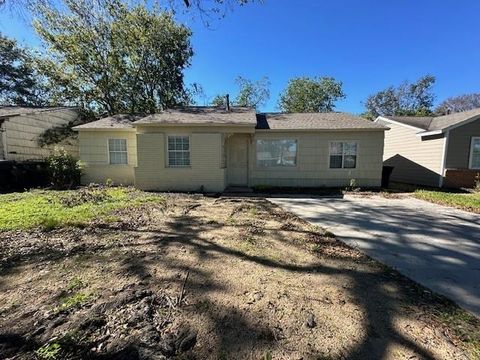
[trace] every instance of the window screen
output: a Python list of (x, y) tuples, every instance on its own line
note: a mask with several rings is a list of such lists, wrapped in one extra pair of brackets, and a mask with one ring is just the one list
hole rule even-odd
[(190, 155), (189, 136), (168, 136), (168, 165), (172, 167), (186, 167), (190, 166)]
[(330, 142), (330, 168), (356, 168), (357, 162), (357, 149), (358, 147), (356, 142)]
[(260, 167), (289, 166), (296, 166), (297, 154), (297, 141), (285, 139), (279, 140), (265, 140), (257, 140), (257, 165)]
[(109, 161), (111, 165), (128, 164), (127, 153), (127, 148), (126, 139), (108, 139), (109, 153)]
[(471, 153), (470, 168), (473, 169), (480, 169), (480, 137), (473, 137), (471, 143)]

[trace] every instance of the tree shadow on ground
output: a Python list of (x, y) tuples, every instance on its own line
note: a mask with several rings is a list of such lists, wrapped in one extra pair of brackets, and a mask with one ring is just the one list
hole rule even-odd
[[(180, 289), (185, 284), (186, 293), (194, 293), (201, 302), (185, 307), (185, 311), (200, 312), (205, 318), (204, 326), (214, 333), (219, 342), (209, 351), (212, 358), (219, 357), (224, 350), (227, 354), (247, 353), (255, 348), (275, 350), (280, 344), (271, 326), (261, 321), (252, 322), (239, 315), (238, 310), (233, 307), (208, 300), (208, 295), (215, 291), (228, 291), (227, 287), (214, 279), (211, 273), (186, 263), (181, 258), (168, 255), (183, 249), (195, 254), (197, 261), (202, 262), (214, 257), (221, 257), (226, 262), (237, 259), (271, 269), (279, 269), (298, 274), (321, 274), (331, 276), (345, 276), (351, 280), (352, 286), (347, 289), (354, 301), (365, 315), (363, 340), (343, 353), (344, 359), (383, 359), (391, 345), (397, 344), (409, 349), (422, 359), (434, 359), (426, 348), (399, 333), (395, 325), (395, 319), (405, 315), (405, 306), (425, 306), (426, 311), (438, 305), (444, 306), (444, 300), (424, 291), (397, 273), (385, 267), (376, 266), (374, 271), (365, 271), (351, 266), (351, 258), (325, 260), (320, 258), (314, 263), (303, 266), (275, 260), (262, 256), (249, 254), (240, 250), (224, 246), (214, 240), (205, 238), (204, 234), (213, 227), (221, 228), (222, 224), (205, 223), (203, 219), (189, 214), (172, 218), (167, 225), (168, 231), (154, 229), (144, 230), (130, 229), (126, 232), (143, 236), (142, 240), (121, 244), (126, 253), (121, 260), (123, 275), (134, 276), (147, 287), (154, 282), (161, 285), (166, 282), (175, 284)], [(53, 252), (49, 249), (40, 249), (37, 253), (10, 260), (8, 268), (11, 272), (20, 264), (61, 260), (66, 255), (61, 251)], [(7, 332), (3, 328), (0, 337), (0, 351), (2, 343), (10, 342), (12, 346), (23, 342), (31, 348), (39, 345), (23, 334)], [(79, 248), (74, 254), (89, 253), (92, 257), (91, 261), (95, 262), (95, 254), (100, 251), (107, 251), (119, 245), (113, 244)], [(408, 294), (402, 297), (402, 306), (399, 305), (399, 298), (385, 289), (390, 285)], [(169, 270), (169, 274), (152, 274), (151, 270), (159, 261)], [(186, 274), (188, 271), (189, 275), (186, 285), (183, 276), (174, 276), (170, 274)], [(276, 236), (284, 241), (289, 240), (279, 231)], [(243, 224), (234, 224), (234, 228), (243, 228)], [(310, 354), (326, 357), (318, 348), (318, 354)], [(135, 248), (135, 252), (127, 252)]]

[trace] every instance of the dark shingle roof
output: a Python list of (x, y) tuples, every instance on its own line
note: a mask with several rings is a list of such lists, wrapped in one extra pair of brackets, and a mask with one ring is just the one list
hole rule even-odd
[(74, 130), (101, 129), (124, 129), (133, 128), (133, 122), (140, 119), (144, 118), (146, 114), (118, 114), (81, 125), (73, 127)]
[(411, 126), (421, 129), (428, 130), (429, 126), (432, 121), (433, 117), (421, 117), (393, 116), (388, 116), (386, 118)]
[(59, 110), (70, 109), (77, 109), (74, 107), (28, 107), (8, 106), (0, 106), (0, 118), (5, 118), (9, 117), (42, 112)]
[(464, 122), (476, 117), (480, 117), (480, 108), (441, 116), (431, 117), (416, 117), (394, 116), (384, 116), (384, 118), (389, 119), (408, 125), (427, 131), (444, 130), (456, 125), (459, 125)]
[(166, 110), (159, 113), (147, 116), (135, 122), (135, 125), (155, 124), (162, 125), (202, 125), (206, 124), (217, 125), (256, 125), (256, 120), (255, 111), (253, 108), (235, 107), (231, 107), (229, 112), (225, 108), (217, 107), (202, 107), (187, 107), (178, 109)]
[(265, 113), (257, 115), (257, 129), (290, 130), (386, 130), (387, 128), (382, 125), (350, 114), (338, 112), (333, 112), (329, 113)]

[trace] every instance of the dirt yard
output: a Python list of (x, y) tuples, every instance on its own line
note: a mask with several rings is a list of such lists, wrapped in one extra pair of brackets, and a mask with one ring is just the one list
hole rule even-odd
[(48, 231), (37, 229), (0, 232), (0, 358), (23, 359), (366, 359), (473, 359), (477, 357), (480, 322), (452, 304), (337, 241), (332, 235), (308, 224), (262, 199), (211, 198), (193, 195), (163, 195), (166, 201), (146, 204), (136, 208), (115, 210), (114, 221), (95, 220), (83, 227), (70, 227)]

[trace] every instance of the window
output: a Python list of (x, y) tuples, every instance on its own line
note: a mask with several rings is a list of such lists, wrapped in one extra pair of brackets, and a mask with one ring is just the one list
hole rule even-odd
[(118, 165), (127, 164), (127, 150), (126, 139), (108, 139), (109, 155), (109, 163), (113, 165)]
[(189, 136), (168, 136), (168, 166), (173, 167), (190, 167), (190, 155)]
[(480, 169), (480, 137), (472, 137), (471, 141), (470, 156), (470, 169)]
[(297, 140), (284, 140), (257, 140), (257, 165), (260, 167), (291, 166), (296, 166), (297, 144)]
[(357, 162), (357, 149), (358, 147), (357, 142), (330, 142), (330, 168), (356, 168)]

